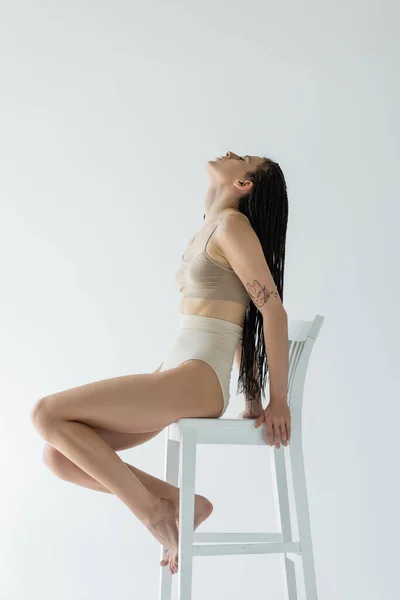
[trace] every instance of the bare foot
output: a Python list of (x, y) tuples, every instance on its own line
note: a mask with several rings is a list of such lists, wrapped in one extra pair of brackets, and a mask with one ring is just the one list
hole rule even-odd
[(177, 513), (175, 504), (172, 498), (160, 498), (156, 504), (155, 509), (144, 524), (158, 541), (169, 549), (174, 555), (177, 553), (178, 543)]
[[(194, 522), (194, 531), (198, 528), (200, 524), (206, 520), (211, 514), (213, 510), (213, 505), (206, 497), (196, 494), (195, 497)], [(160, 563), (161, 566), (165, 566), (168, 564), (172, 574), (177, 572), (178, 568), (177, 559), (178, 561), (178, 548), (174, 549), (175, 550), (170, 549), (166, 552)], [(176, 520), (177, 529), (179, 527), (179, 515), (177, 515)]]

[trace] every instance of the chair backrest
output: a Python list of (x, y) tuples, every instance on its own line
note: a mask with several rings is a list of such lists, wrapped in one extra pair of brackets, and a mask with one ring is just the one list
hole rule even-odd
[(302, 407), (304, 384), (310, 355), (325, 318), (317, 314), (312, 321), (303, 321), (292, 319), (288, 320), (289, 361), (288, 394), (288, 403), (291, 408), (296, 408), (301, 412)]

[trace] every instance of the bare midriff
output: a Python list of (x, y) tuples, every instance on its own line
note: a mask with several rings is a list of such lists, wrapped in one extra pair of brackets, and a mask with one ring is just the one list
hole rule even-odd
[(222, 300), (187, 297), (182, 296), (180, 303), (180, 312), (184, 314), (189, 314), (202, 316), (221, 319), (235, 323), (243, 327), (246, 307), (237, 302)]

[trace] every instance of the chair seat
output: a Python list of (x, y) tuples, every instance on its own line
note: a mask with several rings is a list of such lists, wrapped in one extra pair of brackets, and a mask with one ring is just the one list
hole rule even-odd
[(267, 445), (265, 433), (265, 425), (255, 428), (255, 419), (231, 419), (201, 418), (197, 419), (187, 418), (183, 418), (168, 426), (167, 436), (174, 441), (180, 442), (184, 431), (190, 430), (195, 433), (197, 444), (227, 444), (250, 445)]

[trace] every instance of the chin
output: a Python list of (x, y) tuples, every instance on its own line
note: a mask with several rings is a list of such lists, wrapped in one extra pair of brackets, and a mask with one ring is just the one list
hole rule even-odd
[(218, 160), (216, 159), (214, 160), (209, 160), (207, 163), (207, 165), (210, 165), (215, 166), (218, 162)]

